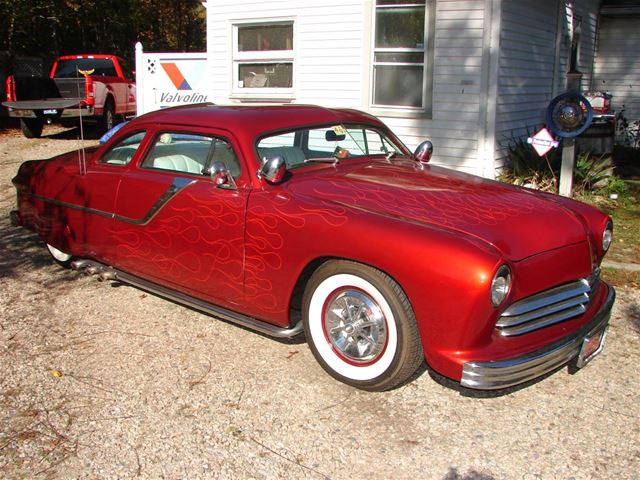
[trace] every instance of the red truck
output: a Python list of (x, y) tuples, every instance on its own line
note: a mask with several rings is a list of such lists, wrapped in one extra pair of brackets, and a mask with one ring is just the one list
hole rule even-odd
[(64, 125), (77, 125), (81, 120), (97, 121), (101, 129), (105, 131), (114, 126), (116, 116), (135, 116), (136, 104), (136, 88), (131, 70), (126, 67), (122, 59), (113, 55), (96, 54), (94, 55), (74, 55), (58, 57), (53, 64), (49, 77), (44, 78), (12, 75), (6, 79), (6, 100), (2, 105), (6, 107), (9, 116), (20, 118), (22, 131), (27, 138), (40, 138), (44, 123), (60, 122)]

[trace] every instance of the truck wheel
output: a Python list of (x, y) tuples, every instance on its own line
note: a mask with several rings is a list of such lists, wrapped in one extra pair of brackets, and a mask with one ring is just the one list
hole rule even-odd
[(317, 361), (333, 377), (345, 383), (364, 390), (377, 391), (392, 389), (409, 379), (417, 370), (424, 360), (424, 356), (413, 310), (406, 295), (398, 284), (386, 274), (372, 267), (349, 261), (332, 261), (326, 263), (316, 270), (308, 282), (303, 299), (303, 321), (308, 344)]
[(43, 128), (43, 122), (38, 119), (20, 119), (22, 134), (27, 138), (40, 138)]
[(111, 100), (107, 100), (104, 107), (103, 113), (100, 124), (101, 132), (104, 133), (112, 129), (114, 126), (115, 113), (113, 103)]

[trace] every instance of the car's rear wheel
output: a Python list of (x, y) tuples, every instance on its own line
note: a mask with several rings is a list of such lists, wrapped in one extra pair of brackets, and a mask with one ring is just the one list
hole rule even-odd
[(327, 262), (314, 272), (307, 285), (303, 301), (303, 319), (307, 341), (316, 359), (325, 370), (336, 379), (358, 388), (374, 391), (388, 390), (401, 384), (412, 376), (424, 360), (420, 339), (413, 310), (405, 293), (393, 279), (379, 270), (355, 262), (339, 260)]
[(72, 255), (62, 251), (51, 245), (47, 243), (46, 246), (50, 254), (57, 263), (65, 268), (69, 267), (72, 259)]
[(27, 138), (40, 138), (43, 128), (43, 121), (38, 119), (21, 119), (20, 122), (23, 135)]

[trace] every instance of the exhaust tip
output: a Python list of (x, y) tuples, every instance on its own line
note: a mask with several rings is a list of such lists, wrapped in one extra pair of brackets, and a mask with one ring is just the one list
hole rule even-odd
[(79, 259), (77, 260), (72, 261), (70, 265), (73, 270), (79, 270), (89, 265), (89, 260)]
[(117, 275), (115, 271), (111, 269), (109, 270), (104, 271), (98, 275), (98, 280), (102, 282), (106, 281), (115, 280), (117, 279)]

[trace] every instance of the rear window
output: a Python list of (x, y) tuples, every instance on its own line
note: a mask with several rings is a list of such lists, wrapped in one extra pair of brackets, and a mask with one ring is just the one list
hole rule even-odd
[(57, 65), (54, 78), (72, 78), (85, 76), (89, 75), (94, 76), (118, 76), (114, 65), (112, 59), (78, 58), (74, 59), (60, 60)]

